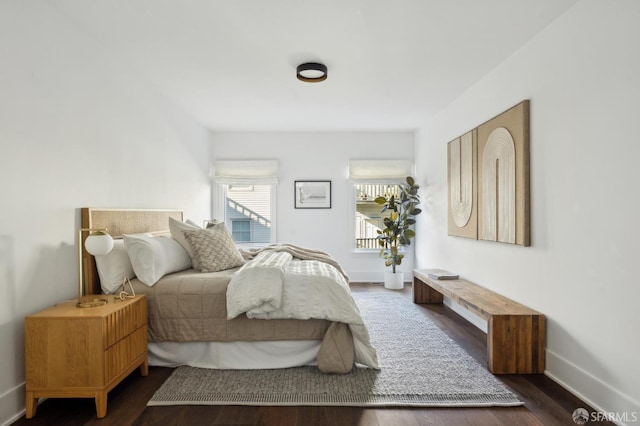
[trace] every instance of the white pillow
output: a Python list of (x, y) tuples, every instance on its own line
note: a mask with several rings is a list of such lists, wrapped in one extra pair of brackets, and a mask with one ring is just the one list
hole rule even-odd
[(154, 285), (157, 281), (165, 275), (187, 269), (191, 267), (191, 261), (188, 254), (182, 246), (171, 237), (161, 236), (156, 237), (145, 235), (125, 235), (123, 237), (125, 246), (135, 274), (139, 281), (150, 287)]
[(172, 237), (176, 241), (185, 249), (191, 260), (192, 266), (195, 269), (201, 270), (200, 264), (194, 254), (193, 250), (191, 246), (184, 236), (183, 231), (188, 230), (198, 230), (203, 229), (191, 221), (187, 220), (187, 222), (185, 223), (171, 217), (169, 217), (169, 229)]
[(110, 294), (116, 291), (122, 284), (125, 277), (130, 279), (136, 276), (127, 252), (124, 246), (124, 240), (115, 240), (113, 248), (107, 255), (100, 255), (94, 256), (103, 293)]

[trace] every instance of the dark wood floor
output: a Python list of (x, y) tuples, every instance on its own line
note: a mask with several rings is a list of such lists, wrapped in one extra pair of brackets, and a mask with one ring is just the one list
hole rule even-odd
[[(109, 393), (107, 416), (103, 419), (96, 419), (95, 406), (92, 399), (48, 399), (39, 405), (35, 418), (27, 420), (23, 417), (13, 425), (100, 425), (104, 426), (147, 425), (269, 425), (277, 426), (342, 425), (508, 425), (575, 425), (571, 415), (575, 409), (582, 407), (592, 411), (589, 406), (543, 375), (502, 375), (497, 377), (516, 394), (525, 404), (519, 407), (473, 408), (381, 408), (373, 409), (346, 407), (253, 407), (231, 406), (192, 406), (146, 407), (147, 402), (173, 370), (168, 368), (151, 367), (149, 376), (143, 377), (136, 371)], [(486, 335), (445, 306), (423, 305), (424, 314), (433, 321), (479, 362), (486, 365)], [(352, 284), (353, 291), (390, 291), (377, 284)], [(410, 300), (412, 290), (408, 287), (401, 291)]]

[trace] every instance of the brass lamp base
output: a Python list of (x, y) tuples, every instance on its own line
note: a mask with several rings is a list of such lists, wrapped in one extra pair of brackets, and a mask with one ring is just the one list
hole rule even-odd
[(76, 307), (83, 308), (88, 308), (95, 307), (107, 304), (109, 300), (105, 299), (97, 298), (93, 298), (91, 299), (81, 299), (76, 303)]

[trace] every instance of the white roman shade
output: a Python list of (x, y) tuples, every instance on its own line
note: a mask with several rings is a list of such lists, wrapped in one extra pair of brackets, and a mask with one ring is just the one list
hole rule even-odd
[(350, 160), (349, 165), (349, 178), (351, 182), (356, 183), (391, 182), (395, 181), (404, 182), (407, 176), (413, 176), (413, 171), (414, 165), (412, 160), (401, 159), (389, 160), (384, 160), (376, 159), (374, 160)]
[(251, 185), (273, 185), (278, 183), (278, 160), (216, 160), (214, 163), (214, 178), (216, 182), (220, 184)]

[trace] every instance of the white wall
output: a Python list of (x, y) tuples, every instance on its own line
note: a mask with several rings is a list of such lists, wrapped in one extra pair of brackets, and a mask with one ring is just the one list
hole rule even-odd
[[(637, 126), (640, 115), (640, 3), (634, 0), (583, 0), (576, 5), (429, 122), (416, 134), (419, 183), (426, 184), (426, 214), (419, 216), (416, 261), (418, 267), (443, 267), (547, 314), (547, 373), (601, 410), (640, 414), (640, 370), (637, 357), (640, 350), (638, 302), (640, 297), (636, 264), (640, 237), (638, 192), (640, 147)], [(531, 99), (531, 217), (532, 247), (526, 248), (447, 236), (446, 175), (446, 143), (524, 99)]]
[[(412, 132), (244, 132), (219, 132), (212, 135), (212, 161), (216, 159), (279, 159), (279, 183), (277, 191), (277, 241), (321, 249), (330, 253), (342, 264), (352, 281), (382, 281), (385, 261), (376, 252), (356, 253), (352, 250), (354, 234), (353, 225), (354, 212), (353, 187), (348, 181), (348, 164), (350, 159), (365, 159), (386, 158), (393, 147), (392, 158), (412, 158), (414, 151), (414, 136)], [(332, 209), (294, 209), (294, 180), (332, 180)], [(413, 267), (412, 256), (407, 256), (401, 265), (407, 277)]]
[(181, 208), (191, 217), (202, 220), (210, 215), (209, 152), (208, 131), (153, 92), (146, 84), (121, 66), (122, 61), (110, 55), (46, 2), (24, 1), (0, 2), (0, 226), (0, 360), (3, 372), (0, 376), (0, 425), (24, 411), (24, 316), (48, 306), (77, 295), (76, 233), (79, 226), (79, 207)]

